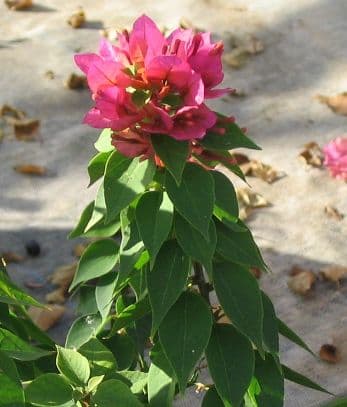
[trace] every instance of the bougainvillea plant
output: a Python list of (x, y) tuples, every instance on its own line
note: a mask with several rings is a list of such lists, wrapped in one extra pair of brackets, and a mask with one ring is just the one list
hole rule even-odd
[(169, 407), (191, 387), (201, 381), (200, 372), (207, 367), (211, 378), (198, 387), (205, 389), (202, 407), (283, 407), (284, 378), (324, 392), (320, 386), (281, 363), (279, 357), (279, 333), (310, 352), (307, 346), (276, 314), (270, 299), (260, 288), (251, 270), (255, 268), (269, 272), (248, 227), (239, 219), (238, 204), (233, 184), (221, 171), (223, 167), (244, 178), (231, 151), (238, 147), (259, 149), (231, 118), (210, 109), (205, 102), (231, 91), (218, 88), (223, 78), (221, 58), (224, 45), (210, 41), (210, 34), (178, 29), (165, 38), (149, 17), (143, 16), (134, 23), (133, 31), (120, 33), (117, 46), (103, 40), (98, 54), (77, 54), (75, 61), (87, 77), (94, 104), (84, 119), (85, 123), (103, 130), (95, 146), (98, 152), (89, 163), (90, 184), (99, 182), (99, 189), (95, 200), (86, 207), (70, 236), (94, 238), (81, 257), (71, 288), (80, 297), (79, 316), (69, 330), (64, 347), (56, 345), (29, 320), (25, 306), (39, 304), (12, 284), (8, 278), (5, 267), (1, 266), (0, 292), (1, 312), (0, 345), (0, 406), (22, 406)]

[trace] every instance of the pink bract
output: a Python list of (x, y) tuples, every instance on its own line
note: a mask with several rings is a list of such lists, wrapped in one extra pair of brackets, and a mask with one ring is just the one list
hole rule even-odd
[(115, 145), (122, 153), (131, 157), (144, 154), (142, 141), (151, 135), (162, 133), (179, 140), (191, 140), (204, 138), (207, 130), (216, 124), (216, 114), (205, 105), (205, 99), (219, 97), (231, 91), (228, 89), (215, 89), (223, 80), (223, 72), (221, 58), (223, 47), (221, 42), (211, 43), (210, 33), (195, 33), (191, 30), (177, 29), (166, 38), (150, 18), (144, 15), (135, 21), (131, 32), (125, 31), (119, 34), (116, 46), (104, 39), (101, 40), (98, 54), (89, 53), (76, 55), (75, 62), (86, 75), (89, 87), (95, 104), (85, 117), (84, 122), (95, 128), (111, 128), (115, 133), (120, 132), (119, 137), (115, 136)]
[(341, 179), (347, 181), (347, 137), (338, 137), (327, 144), (323, 149), (325, 157), (324, 164), (329, 170), (331, 175), (336, 178)]

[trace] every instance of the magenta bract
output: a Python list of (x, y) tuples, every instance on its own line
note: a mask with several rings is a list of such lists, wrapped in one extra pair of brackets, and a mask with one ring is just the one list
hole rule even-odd
[[(99, 54), (80, 54), (75, 56), (76, 63), (86, 75), (95, 105), (84, 118), (84, 122), (95, 128), (110, 128), (115, 131), (113, 138), (115, 145), (121, 146), (122, 153), (133, 157), (136, 151), (142, 151), (150, 134), (165, 134), (179, 140), (191, 140), (203, 138), (207, 130), (215, 125), (217, 117), (204, 103), (206, 99), (218, 97), (228, 93), (231, 89), (214, 89), (223, 79), (221, 56), (223, 51), (222, 42), (211, 43), (210, 33), (195, 33), (189, 29), (177, 29), (166, 38), (151, 19), (144, 15), (136, 20), (130, 33), (125, 31), (118, 36), (118, 46), (113, 45), (104, 39), (100, 41)], [(134, 142), (139, 145), (134, 150)]]
[(325, 158), (324, 165), (328, 168), (330, 172), (333, 177), (347, 181), (347, 137), (339, 137), (334, 140), (330, 141), (324, 148), (324, 152)]

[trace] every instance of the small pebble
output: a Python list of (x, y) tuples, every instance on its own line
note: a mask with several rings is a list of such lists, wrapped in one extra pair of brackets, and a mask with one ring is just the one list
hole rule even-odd
[(34, 240), (30, 240), (30, 241), (26, 243), (25, 247), (28, 255), (29, 255), (32, 257), (36, 257), (40, 255), (41, 250), (40, 246), (38, 242)]

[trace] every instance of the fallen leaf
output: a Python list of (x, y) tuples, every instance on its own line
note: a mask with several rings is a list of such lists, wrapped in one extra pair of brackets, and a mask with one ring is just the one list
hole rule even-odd
[(89, 244), (77, 244), (73, 249), (73, 253), (77, 258), (81, 257), (81, 256), (88, 245)]
[(48, 79), (52, 80), (55, 79), (55, 73), (51, 70), (47, 70), (44, 74), (44, 76)]
[(268, 207), (271, 205), (263, 196), (255, 192), (254, 192), (247, 188), (240, 188), (236, 190), (239, 204), (239, 216), (241, 220), (247, 219), (253, 211), (254, 209)]
[(52, 284), (59, 287), (47, 294), (45, 298), (47, 302), (62, 303), (66, 302), (66, 298), (68, 291), (68, 289), (73, 279), (77, 266), (77, 262), (67, 265), (61, 266), (55, 269), (51, 276), (49, 278)]
[(270, 184), (277, 180), (281, 178), (285, 175), (283, 172), (279, 172), (269, 165), (268, 165), (256, 160), (252, 160), (247, 163), (241, 164), (241, 168), (245, 175), (256, 177), (261, 179), (265, 181)]
[(5, 0), (5, 3), (9, 9), (17, 11), (18, 10), (24, 10), (29, 8), (32, 7), (33, 3), (33, 1), (31, 0)]
[(24, 165), (19, 165), (14, 167), (14, 170), (19, 173), (27, 175), (41, 176), (46, 175), (47, 171), (47, 170), (45, 167), (33, 164), (22, 164)]
[(115, 42), (117, 38), (120, 31), (123, 31), (113, 27), (108, 27), (110, 28), (106, 28), (99, 30), (100, 35), (108, 39), (113, 42), (114, 40)]
[[(295, 293), (302, 295), (306, 295), (311, 289), (316, 279), (315, 274), (310, 270), (302, 269), (297, 266), (291, 270), (291, 276), (288, 282), (288, 287)], [(296, 271), (294, 273), (293, 269)]]
[(46, 293), (45, 299), (47, 303), (53, 303), (60, 304), (64, 304), (66, 300), (65, 293), (61, 288), (57, 288), (57, 289), (47, 294)]
[(79, 28), (83, 26), (85, 24), (86, 20), (86, 16), (84, 11), (82, 7), (79, 7), (70, 17), (67, 22), (70, 25), (74, 28)]
[(338, 362), (340, 358), (339, 355), (338, 350), (335, 345), (329, 344), (323, 344), (320, 349), (319, 354), (320, 358), (324, 361), (334, 364)]
[(344, 215), (337, 210), (338, 209), (332, 206), (328, 205), (326, 207), (325, 205), (324, 211), (327, 216), (336, 220), (341, 221), (344, 217)]
[(327, 105), (332, 111), (340, 115), (347, 115), (347, 92), (343, 92), (343, 93), (332, 96), (317, 95), (317, 99), (322, 103)]
[(6, 104), (5, 104), (0, 107), (0, 117), (1, 117), (5, 119), (14, 119), (21, 120), (25, 118), (26, 118), (26, 113), (10, 105)]
[(242, 98), (248, 95), (246, 93), (244, 90), (240, 89), (235, 89), (227, 94), (229, 95), (227, 96), (234, 97), (238, 97)]
[(347, 277), (347, 267), (341, 266), (331, 266), (321, 269), (321, 273), (324, 278), (329, 281), (339, 284), (341, 280)]
[(36, 289), (44, 287), (46, 285), (43, 283), (41, 283), (33, 281), (26, 281), (25, 280), (24, 285), (27, 287), (31, 289)]
[(63, 287), (67, 290), (74, 276), (77, 266), (77, 262), (75, 262), (68, 265), (61, 266), (55, 269), (49, 279), (50, 279), (51, 283), (58, 286)]
[(7, 263), (19, 263), (24, 261), (25, 259), (25, 257), (16, 253), (11, 251), (6, 251), (8, 252), (3, 252), (0, 257), (2, 257), (5, 261)]
[(24, 119), (22, 120), (17, 120), (13, 122), (13, 127), (15, 136), (18, 140), (27, 141), (32, 141), (37, 139), (39, 129), (40, 125), (40, 120), (36, 119)]
[(244, 66), (250, 56), (258, 54), (264, 51), (264, 46), (261, 40), (253, 36), (250, 36), (245, 39), (241, 40), (237, 38), (230, 38), (233, 48), (230, 52), (224, 53), (223, 59), (226, 64), (235, 69), (238, 69)]
[(47, 308), (43, 308), (29, 307), (28, 312), (29, 316), (31, 317), (33, 321), (41, 330), (46, 331), (55, 325), (62, 317), (66, 310), (64, 306), (56, 304), (47, 305)]
[(66, 88), (74, 90), (79, 89), (83, 89), (87, 87), (87, 80), (85, 75), (80, 75), (73, 73), (67, 78), (67, 79), (64, 84)]
[(308, 165), (315, 167), (321, 167), (323, 164), (324, 156), (322, 151), (319, 145), (315, 142), (310, 142), (306, 144), (305, 143), (304, 148), (299, 155), (299, 158), (305, 162)]

